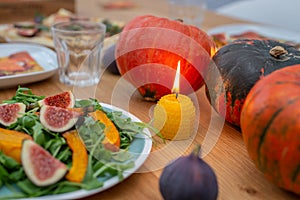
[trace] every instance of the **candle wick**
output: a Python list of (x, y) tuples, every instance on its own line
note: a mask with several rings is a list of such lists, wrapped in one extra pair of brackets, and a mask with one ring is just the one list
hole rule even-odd
[(178, 92), (175, 93), (176, 99), (178, 98)]

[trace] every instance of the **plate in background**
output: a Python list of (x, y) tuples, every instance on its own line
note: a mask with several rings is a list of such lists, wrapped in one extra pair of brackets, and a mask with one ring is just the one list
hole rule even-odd
[(299, 33), (278, 27), (266, 25), (246, 24), (227, 24), (229, 25), (218, 26), (207, 31), (211, 35), (221, 33), (225, 33), (229, 35), (236, 35), (244, 33), (250, 31), (257, 33), (261, 35), (269, 38), (281, 40), (290, 41), (297, 43), (300, 43), (300, 35)]
[(20, 74), (4, 76), (0, 76), (0, 89), (31, 83), (43, 80), (48, 78), (52, 76), (57, 72), (58, 66), (56, 52), (44, 46), (39, 45), (35, 44), (23, 43), (4, 43), (0, 45), (0, 58), (8, 56), (14, 53), (23, 51), (27, 51), (34, 60), (44, 69), (43, 71), (24, 73), (25, 74)]

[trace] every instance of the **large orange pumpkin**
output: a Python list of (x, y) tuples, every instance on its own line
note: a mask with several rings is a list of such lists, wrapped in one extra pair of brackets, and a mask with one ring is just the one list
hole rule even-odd
[(148, 15), (144, 15), (135, 18), (131, 21), (127, 23), (123, 30), (117, 43), (115, 53), (117, 65), (121, 75), (122, 75), (137, 88), (142, 96), (150, 100), (158, 100), (162, 96), (169, 93), (173, 85), (176, 68), (179, 60), (181, 63), (181, 79), (180, 92), (184, 94), (188, 94), (198, 90), (204, 83), (202, 76), (206, 71), (212, 55), (215, 50), (215, 44), (211, 38), (207, 33), (196, 27), (191, 25), (186, 25), (180, 21)]
[(266, 178), (278, 186), (287, 190), (300, 194), (300, 65), (294, 65), (276, 71), (258, 81), (250, 91), (245, 101), (241, 115), (241, 129), (244, 141), (250, 156), (259, 170), (266, 176)]

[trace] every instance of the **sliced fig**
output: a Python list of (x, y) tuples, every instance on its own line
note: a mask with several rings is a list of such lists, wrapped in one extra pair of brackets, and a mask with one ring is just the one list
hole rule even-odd
[(26, 109), (26, 105), (22, 103), (16, 103), (12, 104), (2, 104), (0, 107), (0, 123), (5, 126), (8, 126), (16, 122), (18, 118), (24, 115)]
[(24, 37), (31, 37), (35, 36), (38, 32), (39, 30), (36, 28), (29, 28), (31, 29), (27, 28), (21, 28), (17, 29), (17, 34)]
[(63, 132), (68, 130), (74, 126), (77, 121), (80, 114), (69, 109), (53, 106), (49, 106), (45, 105), (41, 107), (40, 112), (40, 120), (43, 125), (51, 131), (56, 132)]
[(75, 101), (73, 93), (71, 91), (67, 91), (51, 96), (47, 97), (44, 99), (39, 101), (39, 105), (42, 106), (44, 105), (53, 106), (64, 108), (70, 108), (74, 107)]
[(36, 24), (34, 22), (28, 21), (22, 21), (24, 22), (20, 22), (14, 23), (14, 27), (16, 28), (27, 29), (31, 29), (36, 28)]
[(54, 157), (47, 151), (35, 142), (31, 140), (24, 140), (22, 145), (21, 160), (22, 165), (26, 175), (35, 185), (40, 186), (48, 186), (57, 182), (62, 179), (68, 170), (66, 165)]

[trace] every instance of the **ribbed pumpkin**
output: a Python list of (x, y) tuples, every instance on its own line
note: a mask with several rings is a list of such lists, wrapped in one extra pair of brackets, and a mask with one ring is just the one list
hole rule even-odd
[(277, 41), (269, 40), (254, 40), (237, 40), (219, 49), (213, 57), (213, 60), (216, 66), (219, 71), (220, 77), (217, 77), (213, 72), (214, 67), (210, 67), (206, 78), (207, 88), (206, 86), (207, 95), (211, 104), (218, 113), (225, 117), (226, 121), (236, 126), (240, 126), (240, 114), (246, 97), (253, 85), (261, 78), (275, 71), (284, 67), (296, 64), (300, 64), (300, 52), (294, 47)]
[(131, 21), (127, 23), (123, 30), (117, 43), (115, 52), (117, 64), (120, 74), (135, 86), (143, 97), (148, 100), (159, 100), (164, 94), (169, 94), (173, 84), (178, 61), (181, 61), (181, 77), (180, 93), (187, 94), (191, 93), (199, 89), (204, 83), (202, 76), (206, 71), (212, 55), (215, 51), (215, 44), (212, 39), (207, 33), (196, 27), (191, 25), (186, 25), (180, 21), (148, 15), (144, 15), (135, 18)]
[(300, 65), (294, 65), (294, 66), (283, 68), (263, 78), (252, 88), (247, 97), (241, 113), (241, 129), (244, 141), (250, 156), (259, 170), (266, 176), (266, 178), (278, 186), (287, 190), (300, 194)]

